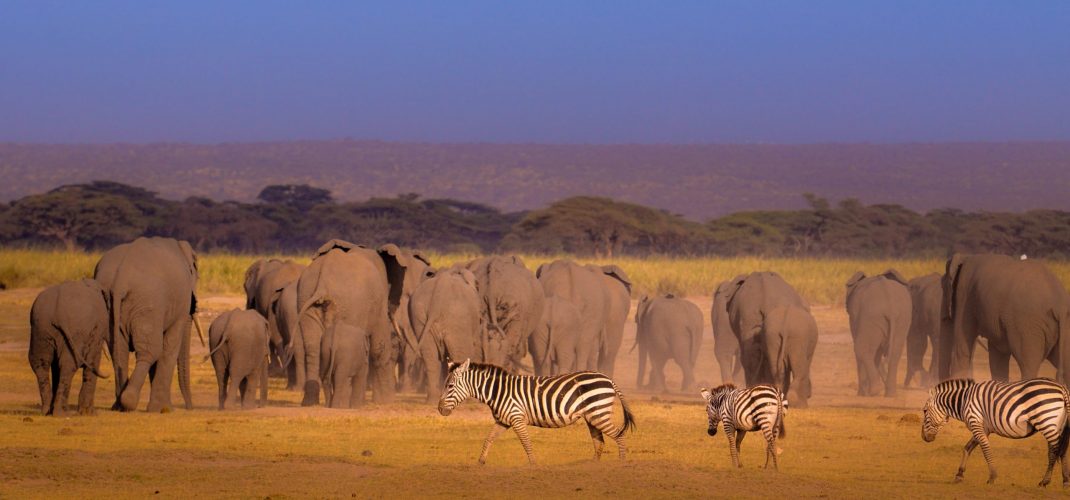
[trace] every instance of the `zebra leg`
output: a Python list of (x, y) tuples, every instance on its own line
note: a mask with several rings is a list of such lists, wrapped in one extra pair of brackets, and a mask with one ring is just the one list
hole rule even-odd
[(971, 430), (974, 435), (974, 439), (978, 441), (980, 445), (987, 464), (989, 468), (989, 478), (986, 484), (994, 484), (997, 477), (997, 472), (994, 464), (994, 460), (989, 441), (987, 437), (987, 433), (982, 429), (979, 423), (972, 426)]
[(1058, 445), (1057, 436), (1055, 442), (1048, 441), (1048, 464), (1044, 476), (1037, 486), (1046, 487), (1050, 482), (1052, 473), (1055, 463), (1058, 459), (1058, 455), (1057, 451)]
[(535, 465), (535, 460), (532, 448), (532, 446), (526, 422), (521, 419), (517, 419), (512, 422), (512, 428), (519, 438), (527, 456), (530, 465)]
[(971, 438), (965, 446), (964, 448), (962, 460), (955, 476), (954, 482), (957, 483), (962, 481), (967, 461), (974, 448), (980, 443), (976, 438)]
[(768, 468), (770, 460), (771, 458), (774, 470), (778, 470), (778, 467), (776, 451), (776, 437), (777, 429), (774, 423), (762, 429), (763, 434), (767, 442), (767, 447), (766, 462), (763, 468)]
[(594, 456), (595, 460), (599, 460), (603, 450), (605, 442), (602, 431), (588, 420), (587, 425), (593, 441), (595, 455)]
[(484, 465), (493, 441), (505, 430), (509, 428), (509, 427), (496, 422), (494, 427), (484, 442), (478, 462), (480, 465)]
[[(588, 426), (591, 427), (592, 438), (596, 430), (602, 435), (607, 435), (612, 437), (618, 446), (618, 451), (619, 459), (625, 460), (627, 448), (624, 437), (624, 428), (617, 428), (610, 419), (610, 414), (602, 414), (602, 417), (592, 422), (588, 421)], [(598, 440), (605, 442), (602, 438)], [(595, 446), (598, 447), (598, 442)]]

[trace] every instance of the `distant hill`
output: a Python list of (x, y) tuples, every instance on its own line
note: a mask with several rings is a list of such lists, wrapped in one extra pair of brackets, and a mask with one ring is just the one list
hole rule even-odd
[(1070, 210), (1070, 142), (1030, 143), (763, 145), (633, 145), (431, 144), (338, 140), (204, 145), (170, 144), (47, 145), (0, 143), (0, 199), (7, 201), (61, 185), (96, 180), (114, 180), (151, 188), (167, 198), (180, 199), (193, 195), (249, 202), (267, 184), (305, 183), (332, 190), (336, 199), (347, 201), (414, 192), (429, 197), (446, 197), (485, 203), (508, 211), (541, 207), (553, 201), (578, 194), (598, 195), (661, 208), (698, 220), (749, 209), (794, 209), (806, 206), (800, 193), (809, 192), (834, 200), (853, 196), (865, 203), (897, 203), (918, 211), (947, 207), (969, 210), (1018, 211), (1037, 208)]

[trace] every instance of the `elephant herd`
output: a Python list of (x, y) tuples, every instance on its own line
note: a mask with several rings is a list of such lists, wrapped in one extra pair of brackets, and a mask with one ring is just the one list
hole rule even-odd
[[(491, 256), (437, 269), (419, 252), (389, 244), (373, 248), (333, 239), (319, 248), (308, 266), (276, 259), (256, 261), (245, 273), (246, 309), (222, 313), (209, 327), (209, 355), (217, 376), (220, 409), (264, 405), (269, 375), (286, 377), (288, 389), (303, 391), (302, 404), (347, 408), (362, 406), (368, 389), (377, 403), (391, 402), (398, 390), (422, 391), (431, 400), (438, 399), (448, 360), (468, 359), (548, 375), (594, 369), (612, 377), (630, 309), (632, 285), (622, 268), (555, 260), (531, 272), (518, 256)], [(948, 259), (945, 272), (907, 281), (893, 269), (873, 277), (858, 273), (848, 281), (846, 303), (857, 362), (859, 395), (895, 394), (898, 362), (905, 346), (908, 360), (905, 385), (918, 373), (922, 384), (969, 375), (977, 337), (986, 338), (993, 378), (1006, 380), (1011, 356), (1018, 362), (1023, 377), (1034, 377), (1042, 360), (1052, 361), (1065, 384), (1070, 353), (1067, 291), (1042, 264), (997, 255), (955, 255)], [(116, 396), (113, 410), (135, 410), (146, 378), (150, 381), (149, 412), (169, 411), (175, 369), (186, 408), (190, 408), (190, 331), (197, 308), (197, 257), (188, 243), (167, 238), (141, 238), (103, 253), (92, 278), (46, 288), (32, 305), (29, 362), (37, 377), (43, 413), (64, 413), (73, 374), (83, 369), (78, 411), (90, 414), (103, 346), (111, 356)], [(770, 383), (783, 390), (792, 406), (805, 407), (812, 393), (810, 370), (819, 333), (808, 303), (778, 273), (756, 272), (721, 282), (714, 291), (711, 315), (716, 355), (723, 382)], [(690, 301), (669, 295), (640, 298), (635, 314), (639, 387), (665, 391), (664, 365), (672, 359), (683, 372), (683, 391), (695, 388), (695, 366), (703, 338), (703, 313)], [(934, 348), (928, 368), (921, 365), (930, 342)]]
[[(947, 378), (972, 378), (973, 354), (980, 338), (985, 338), (992, 380), (1009, 380), (1009, 364), (1012, 357), (1016, 360), (1022, 379), (1035, 378), (1045, 359), (1055, 366), (1058, 380), (1065, 385), (1070, 382), (1070, 295), (1054, 274), (1040, 262), (992, 254), (970, 255), (954, 254), (946, 260), (944, 275), (931, 274), (908, 281), (893, 269), (872, 278), (857, 272), (847, 283), (847, 305), (858, 368), (859, 395), (895, 394), (898, 364), (905, 344), (907, 355), (907, 371), (903, 384), (908, 387), (915, 374), (921, 374), (921, 383), (926, 386)], [(927, 371), (921, 364), (930, 343), (933, 350)]]

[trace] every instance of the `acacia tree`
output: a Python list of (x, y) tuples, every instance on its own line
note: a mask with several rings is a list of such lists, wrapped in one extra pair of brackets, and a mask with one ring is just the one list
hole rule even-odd
[(81, 246), (107, 243), (130, 239), (140, 235), (146, 230), (146, 222), (140, 210), (128, 200), (122, 197), (89, 189), (84, 186), (72, 185), (57, 188), (44, 194), (28, 196), (16, 201), (4, 215), (10, 225), (16, 228), (22, 237), (37, 237), (58, 240), (67, 251), (75, 251)]

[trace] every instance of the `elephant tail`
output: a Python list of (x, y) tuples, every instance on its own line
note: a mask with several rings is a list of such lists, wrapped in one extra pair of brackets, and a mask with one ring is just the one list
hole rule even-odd
[(87, 369), (98, 377), (106, 379), (110, 376), (102, 374), (98, 371), (98, 367), (90, 365), (86, 362), (85, 357), (74, 345), (72, 340), (64, 328), (53, 321), (52, 326), (61, 333), (62, 336), (75, 361), (75, 367)]
[(217, 344), (211, 348), (210, 352), (205, 356), (204, 361), (208, 360), (212, 356), (222, 347), (227, 343), (229, 330), (228, 326), (231, 318), (232, 317), (228, 314), (221, 326), (222, 332), (221, 338)]
[(625, 398), (615, 383), (613, 383), (613, 388), (621, 404), (624, 418), (623, 424), (620, 431), (617, 435), (617, 437), (623, 436), (627, 431), (635, 432), (637, 428), (635, 419)]

